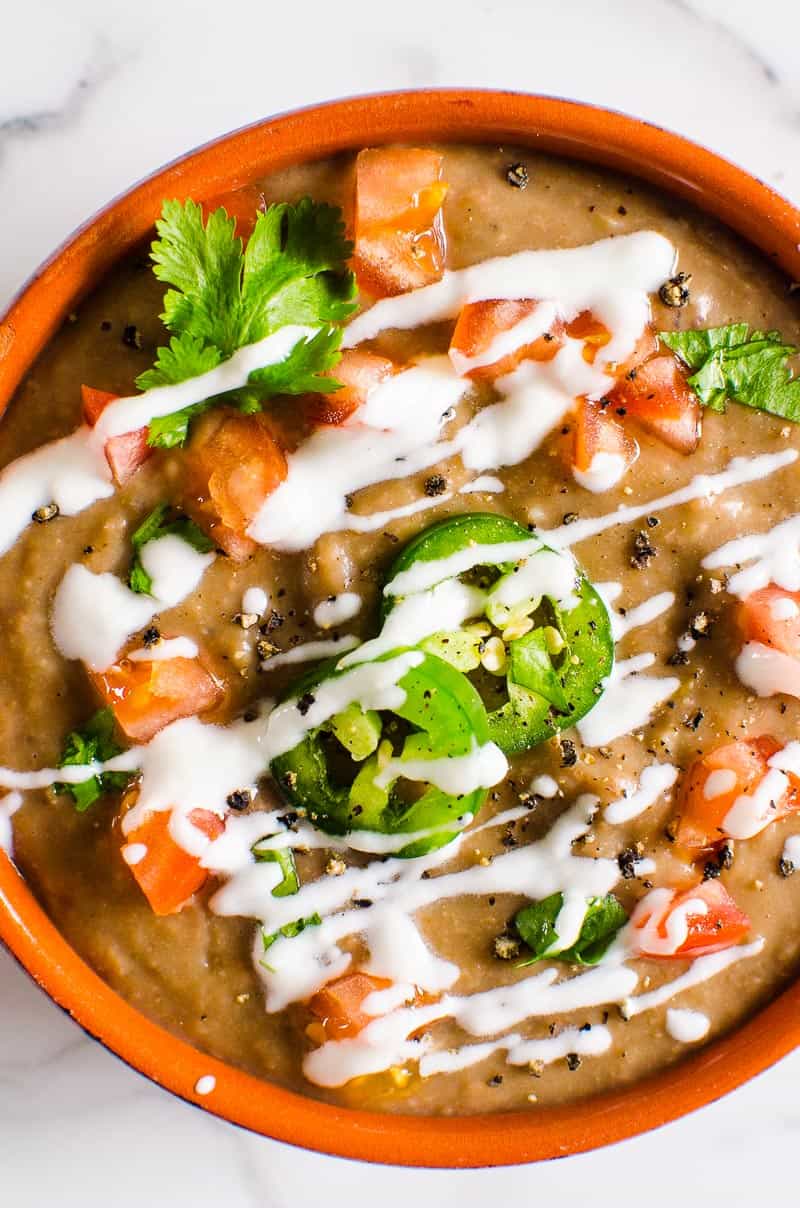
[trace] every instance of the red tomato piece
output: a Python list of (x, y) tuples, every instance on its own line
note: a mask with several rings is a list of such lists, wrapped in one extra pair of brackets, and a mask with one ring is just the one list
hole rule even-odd
[(757, 642), (793, 657), (800, 659), (800, 592), (790, 592), (772, 584), (753, 593), (740, 603), (737, 610), (737, 622), (745, 641)]
[(589, 364), (593, 363), (600, 348), (608, 344), (611, 339), (611, 332), (589, 311), (583, 311), (565, 326), (566, 335), (573, 339), (584, 341), (583, 357)]
[(377, 148), (360, 151), (356, 163), (356, 206), (354, 267), (360, 288), (378, 297), (405, 292), (438, 281), (444, 271), (445, 241), (441, 210), (448, 186), (441, 181), (442, 156), (434, 150), (409, 148)]
[(657, 356), (636, 366), (620, 378), (608, 395), (613, 409), (623, 409), (626, 415), (635, 420), (645, 429), (676, 450), (687, 454), (694, 452), (699, 442), (701, 429), (700, 405), (696, 397), (687, 385), (685, 375), (671, 354)]
[(128, 737), (138, 742), (146, 742), (167, 725), (179, 719), (203, 713), (217, 704), (223, 695), (223, 686), (203, 665), (199, 659), (177, 658), (136, 662), (124, 658), (102, 672), (90, 672), (90, 678), (105, 703), (113, 709), (117, 722)]
[(554, 329), (530, 341), (510, 347), (488, 363), (473, 365), (469, 362), (484, 360), (496, 341), (501, 345), (503, 334), (511, 331), (535, 312), (538, 304), (534, 299), (512, 300), (499, 299), (469, 303), (461, 308), (450, 344), (449, 355), (456, 372), (476, 380), (492, 380), (511, 372), (525, 359), (548, 361), (554, 357), (563, 343), (560, 322)]
[(256, 544), (247, 534), (247, 529), (265, 500), (286, 477), (288, 469), (285, 455), (262, 415), (246, 415), (220, 408), (197, 425), (183, 459), (185, 473), (186, 509), (223, 550), (236, 561), (243, 561), (255, 551)]
[[(111, 437), (105, 443), (104, 451), (115, 480), (120, 487), (128, 482), (133, 475), (152, 454), (154, 450), (147, 444), (148, 428), (143, 428), (133, 432)], [(83, 385), (81, 387), (84, 417), (88, 426), (93, 427), (107, 405), (120, 396)]]
[(318, 424), (337, 425), (344, 423), (365, 403), (368, 396), (375, 387), (395, 372), (396, 368), (391, 360), (366, 351), (348, 349), (343, 352), (339, 362), (329, 375), (343, 384), (341, 388), (328, 394), (316, 394), (308, 396), (307, 407), (310, 418)]
[(266, 209), (266, 201), (263, 192), (255, 186), (250, 185), (239, 189), (217, 195), (210, 199), (201, 202), (204, 222), (208, 222), (209, 215), (221, 207), (236, 220), (235, 234), (246, 242), (252, 233), (259, 213)]
[(745, 937), (752, 925), (749, 918), (738, 906), (719, 880), (709, 880), (683, 892), (654, 890), (640, 901), (631, 919), (637, 955), (658, 959), (693, 959), (732, 947)]
[[(681, 846), (691, 850), (707, 849), (722, 841), (727, 835), (723, 822), (739, 796), (752, 796), (769, 771), (768, 761), (780, 748), (780, 744), (769, 735), (753, 739), (739, 740), (725, 744), (703, 755), (692, 763), (682, 783), (678, 800), (679, 820), (675, 838)], [(792, 786), (779, 800), (770, 802), (774, 806), (764, 820), (764, 826), (799, 807), (797, 790)]]
[(609, 409), (581, 397), (578, 401), (573, 428), (573, 449), (572, 460), (573, 468), (580, 473), (589, 473), (596, 455), (601, 453), (621, 457), (627, 469), (637, 459), (639, 450), (636, 441), (627, 435), (621, 424), (609, 413)]
[(309, 1008), (322, 1022), (327, 1037), (339, 1039), (345, 1036), (354, 1036), (376, 1017), (363, 1012), (363, 1003), (371, 993), (388, 988), (392, 983), (388, 980), (380, 978), (358, 971), (346, 974), (326, 985), (310, 999)]
[[(162, 916), (178, 912), (204, 884), (209, 876), (207, 870), (201, 867), (198, 858), (187, 852), (176, 843), (169, 831), (169, 811), (157, 811), (148, 815), (143, 823), (127, 836), (127, 841), (122, 849), (123, 859), (127, 854), (142, 856), (128, 866), (155, 914)], [(191, 822), (210, 839), (215, 839), (224, 831), (225, 822), (212, 812), (198, 809), (189, 814)], [(144, 854), (131, 850), (138, 846), (145, 848)]]

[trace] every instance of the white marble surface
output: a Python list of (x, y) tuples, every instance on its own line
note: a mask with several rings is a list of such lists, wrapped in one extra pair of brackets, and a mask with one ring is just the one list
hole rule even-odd
[[(354, 92), (424, 85), (502, 86), (595, 101), (655, 120), (713, 147), (800, 201), (800, 2), (792, 0), (603, 0), (405, 0), (401, 6), (346, 0), (280, 4), (254, 0), (212, 4), (205, 0), (31, 0), (14, 5), (5, 0), (0, 57), (0, 306), (36, 264), (90, 212), (163, 162), (224, 131), (290, 107)], [(796, 1202), (796, 1150), (800, 1129), (800, 1053), (728, 1098), (668, 1128), (602, 1152), (533, 1167), (458, 1173), (386, 1170), (310, 1155), (240, 1132), (167, 1096), (93, 1043), (39, 993), (8, 957), (0, 953), (0, 1204), (15, 1208), (131, 1207), (302, 1208), (318, 1202), (332, 1208), (379, 1199), (383, 1208), (409, 1205), (469, 1208), (493, 1200), (602, 1207), (629, 1199), (656, 1208), (710, 1200), (733, 1207), (772, 1199)]]

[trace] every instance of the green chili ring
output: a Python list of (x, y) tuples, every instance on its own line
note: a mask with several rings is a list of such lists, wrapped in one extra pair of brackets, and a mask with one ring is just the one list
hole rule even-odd
[[(425, 781), (405, 782), (400, 771), (385, 787), (374, 782), (389, 757), (392, 761), (438, 759), (468, 755), (474, 747), (489, 742), (488, 719), (480, 695), (467, 678), (442, 659), (423, 653), (421, 662), (404, 673), (397, 685), (405, 691), (405, 701), (389, 713), (364, 713), (356, 702), (324, 725), (310, 731), (296, 747), (271, 761), (271, 771), (287, 802), (320, 829), (335, 836), (358, 830), (376, 831), (386, 835), (433, 831), (391, 853), (403, 858), (420, 856), (451, 842), (463, 828), (467, 816), (475, 816), (488, 796), (485, 788), (454, 796)], [(323, 680), (347, 674), (332, 659), (291, 686), (291, 699), (311, 693)], [(349, 783), (333, 775), (332, 749), (354, 775)], [(409, 799), (397, 788), (412, 783), (421, 795)], [(394, 658), (403, 651), (394, 649), (376, 662)]]
[[(508, 664), (505, 685), (508, 699), (496, 709), (487, 703), (490, 737), (508, 756), (529, 749), (575, 724), (597, 703), (614, 663), (614, 645), (609, 615), (603, 600), (580, 568), (576, 568), (575, 605), (567, 610), (545, 597), (532, 615), (534, 625), (525, 635), (505, 642)], [(418, 535), (404, 549), (387, 572), (386, 584), (415, 563), (443, 559), (471, 545), (484, 545), (531, 540), (532, 533), (508, 517), (491, 513), (469, 513), (441, 521)], [(557, 629), (564, 646), (557, 654), (547, 650), (548, 630)], [(382, 617), (384, 621), (400, 597), (384, 596)], [(448, 658), (446, 648), (429, 639), (419, 644), (425, 649), (434, 646), (439, 657)], [(513, 570), (515, 562), (488, 564), (502, 576)], [(551, 549), (542, 541), (541, 550)]]

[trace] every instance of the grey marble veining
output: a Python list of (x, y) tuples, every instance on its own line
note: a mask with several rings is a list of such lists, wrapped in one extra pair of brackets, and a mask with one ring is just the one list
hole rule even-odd
[[(3, 10), (0, 75), (0, 306), (36, 265), (84, 218), (129, 184), (188, 148), (266, 114), (348, 93), (412, 86), (469, 84), (541, 91), (600, 103), (643, 116), (708, 144), (800, 202), (800, 2), (794, 0), (690, 0), (529, 0), (406, 0), (399, 8), (354, 0), (310, 0), (303, 6), (241, 0), (238, 5), (183, 1), (31, 0)], [(382, 1208), (479, 1208), (490, 1199), (568, 1207), (636, 1202), (655, 1208), (712, 1201), (730, 1208), (774, 1198), (792, 1204), (798, 1195), (793, 1167), (800, 1126), (799, 1053), (723, 1101), (656, 1133), (608, 1150), (537, 1167), (462, 1173), (387, 1171), (308, 1154), (251, 1136), (171, 1098), (93, 1043), (40, 993), (7, 955), (0, 953), (0, 1205), (35, 1208), (57, 1203), (65, 1208), (185, 1208), (299, 1208), (380, 1202)]]

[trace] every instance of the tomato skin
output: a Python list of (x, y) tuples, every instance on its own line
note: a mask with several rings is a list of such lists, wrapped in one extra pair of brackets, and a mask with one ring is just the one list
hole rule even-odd
[[(723, 822), (739, 796), (752, 794), (769, 771), (768, 761), (781, 747), (773, 737), (765, 735), (754, 739), (740, 740), (725, 744), (703, 755), (691, 764), (681, 785), (678, 800), (679, 820), (675, 836), (678, 844), (691, 851), (708, 850), (728, 837)], [(711, 775), (718, 772), (732, 772), (737, 780), (729, 790), (706, 797), (705, 786)], [(799, 803), (796, 790), (793, 786), (775, 806), (772, 821), (798, 808)]]
[(589, 311), (584, 311), (579, 314), (565, 326), (565, 332), (569, 338), (584, 341), (583, 357), (590, 364), (594, 363), (598, 351), (611, 341), (611, 333), (605, 325), (601, 322)]
[(314, 394), (307, 397), (307, 413), (313, 422), (323, 425), (339, 425), (346, 422), (366, 401), (372, 390), (396, 371), (396, 367), (390, 359), (356, 349), (348, 349), (343, 352), (339, 362), (329, 375), (343, 384), (341, 388), (328, 394)]
[(254, 185), (249, 185), (242, 188), (223, 193), (201, 202), (204, 222), (207, 223), (209, 215), (221, 207), (236, 220), (235, 234), (246, 242), (253, 232), (259, 213), (266, 209), (266, 200), (263, 192)]
[(585, 474), (591, 469), (595, 454), (602, 453), (621, 456), (628, 468), (638, 457), (638, 445), (625, 431), (622, 425), (601, 404), (580, 398), (576, 408), (573, 429), (572, 463), (575, 470)]
[[(148, 431), (146, 427), (135, 431), (111, 437), (105, 442), (104, 451), (114, 478), (119, 486), (124, 486), (155, 451), (147, 443)], [(84, 419), (89, 426), (93, 427), (107, 405), (120, 396), (82, 384), (81, 388)]]
[(401, 293), (438, 281), (444, 271), (445, 243), (441, 209), (448, 188), (441, 180), (443, 157), (435, 150), (414, 148), (376, 148), (360, 151), (356, 161), (356, 201), (354, 267), (360, 289), (378, 297)]
[[(709, 880), (683, 892), (672, 891), (672, 896), (666, 904), (660, 901), (662, 891), (654, 890), (640, 901), (631, 919), (636, 954), (651, 959), (693, 959), (727, 949), (739, 943), (752, 928), (751, 920), (738, 906), (719, 880)], [(698, 900), (706, 905), (706, 913), (686, 913), (686, 937), (674, 951), (657, 950), (660, 945), (649, 940), (644, 928), (655, 926), (658, 940), (667, 941), (667, 926), (672, 916), (690, 903)], [(647, 901), (657, 894), (659, 898), (658, 915), (654, 914), (654, 903)]]
[(542, 362), (553, 359), (563, 343), (560, 323), (555, 324), (552, 330), (530, 342), (513, 349), (490, 363), (470, 367), (469, 362), (486, 354), (497, 337), (513, 328), (535, 312), (539, 302), (533, 299), (506, 300), (494, 299), (465, 304), (460, 310), (449, 348), (449, 356), (457, 372), (474, 380), (492, 380), (510, 373), (524, 360), (531, 359)]
[(378, 978), (360, 971), (348, 973), (324, 986), (309, 1001), (309, 1008), (322, 1022), (327, 1038), (336, 1039), (354, 1036), (377, 1017), (362, 1011), (363, 1003), (371, 993), (388, 988), (393, 983), (386, 979)]
[(674, 355), (658, 355), (637, 365), (619, 379), (608, 395), (613, 409), (624, 409), (625, 414), (636, 421), (646, 430), (677, 451), (687, 454), (694, 452), (699, 442), (701, 429), (700, 404), (686, 382), (685, 376)]
[(287, 476), (288, 468), (284, 452), (261, 415), (244, 415), (236, 411), (220, 408), (206, 416), (196, 425), (183, 459), (186, 511), (234, 561), (245, 561), (258, 548), (246, 531), (265, 500)]
[[(169, 811), (155, 811), (147, 816), (142, 824), (129, 834), (122, 849), (123, 857), (133, 846), (142, 845), (146, 850), (142, 858), (128, 866), (155, 914), (163, 916), (178, 912), (205, 883), (209, 874), (200, 864), (198, 858), (183, 850), (172, 838), (169, 832)], [(212, 841), (225, 830), (225, 822), (212, 812), (198, 809), (190, 814), (190, 821)]]
[(127, 737), (138, 742), (146, 742), (171, 722), (207, 711), (218, 703), (224, 694), (222, 684), (203, 666), (200, 659), (180, 658), (135, 662), (124, 658), (102, 672), (90, 672), (90, 677), (103, 702), (113, 710), (116, 720)]
[[(790, 592), (772, 584), (751, 594), (738, 605), (736, 617), (737, 624), (746, 642), (756, 642), (800, 660), (800, 592)], [(786, 617), (780, 614), (786, 612)]]

